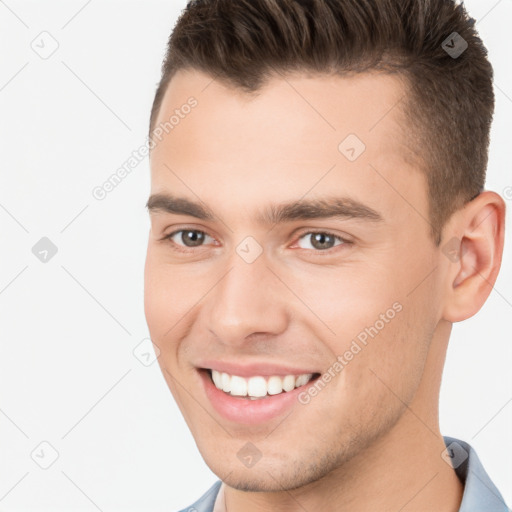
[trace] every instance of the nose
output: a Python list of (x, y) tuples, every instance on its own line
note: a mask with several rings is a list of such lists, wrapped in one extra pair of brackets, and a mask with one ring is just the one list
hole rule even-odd
[(243, 345), (248, 337), (255, 334), (273, 336), (284, 332), (288, 323), (289, 315), (286, 307), (288, 298), (286, 291), (274, 272), (270, 270), (264, 256), (251, 263), (247, 263), (242, 260), (236, 261), (231, 260), (232, 265), (227, 273), (217, 284), (209, 295), (209, 302), (203, 306), (202, 311), (206, 325), (219, 341), (227, 345)]

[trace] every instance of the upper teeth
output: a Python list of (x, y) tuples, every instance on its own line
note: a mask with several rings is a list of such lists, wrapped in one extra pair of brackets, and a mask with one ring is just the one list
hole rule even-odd
[(216, 387), (221, 390), (235, 396), (264, 397), (268, 394), (271, 395), (279, 394), (283, 391), (290, 391), (297, 387), (304, 385), (312, 378), (313, 374), (292, 375), (288, 375), (283, 378), (276, 376), (272, 376), (267, 378), (260, 376), (251, 377), (247, 379), (243, 377), (232, 375), (211, 369), (212, 379)]

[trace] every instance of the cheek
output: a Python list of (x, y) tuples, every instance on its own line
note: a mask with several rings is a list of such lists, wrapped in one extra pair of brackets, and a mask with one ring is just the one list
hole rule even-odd
[(144, 306), (146, 321), (153, 340), (163, 347), (169, 347), (173, 345), (173, 340), (180, 339), (190, 326), (196, 312), (195, 306), (200, 307), (201, 301), (210, 286), (207, 276), (201, 274), (192, 266), (187, 269), (178, 265), (170, 264), (160, 252), (148, 249), (144, 275)]
[(148, 247), (144, 271), (144, 308), (146, 320), (152, 338), (155, 339), (155, 334), (159, 331), (158, 326), (162, 319), (162, 314), (161, 307), (166, 302), (162, 298), (162, 288), (159, 284), (157, 265), (153, 254), (150, 247)]
[(348, 381), (354, 392), (364, 402), (376, 403), (380, 400), (386, 403), (402, 402), (409, 403), (413, 398), (422, 380), (432, 336), (432, 322), (415, 298), (403, 296), (393, 304), (400, 306), (392, 316), (383, 311), (384, 317), (389, 322), (372, 320), (360, 333), (367, 334), (365, 346), (360, 343), (362, 350), (347, 367), (347, 375), (353, 375)]
[(395, 304), (400, 298), (395, 282), (391, 282), (383, 277), (389, 274), (389, 270), (373, 269), (367, 264), (363, 272), (361, 268), (349, 267), (334, 269), (314, 269), (307, 271), (298, 271), (294, 273), (292, 286), (309, 310), (300, 305), (300, 310), (304, 312), (304, 318), (310, 318), (319, 328), (327, 327), (329, 331), (328, 339), (338, 340), (340, 350), (344, 348), (346, 342), (376, 323), (380, 331), (383, 326), (379, 316), (385, 315), (386, 325), (393, 320), (397, 313)]
[(388, 263), (379, 267), (366, 265), (363, 273), (348, 268), (302, 277), (294, 282), (305, 304), (309, 305), (314, 315), (305, 310), (304, 316), (311, 328), (329, 346), (334, 363), (339, 355), (343, 357), (343, 371), (347, 379), (344, 385), (351, 387), (356, 394), (369, 389), (385, 391), (385, 382), (394, 388), (403, 390), (406, 396), (419, 383), (429, 343), (430, 329), (432, 323), (424, 306), (426, 290), (417, 290), (412, 294), (408, 293), (417, 281), (416, 272), (410, 272), (412, 268)]
[(176, 322), (176, 318), (183, 314), (183, 292), (173, 274), (169, 265), (164, 264), (155, 252), (148, 248), (145, 266), (144, 277), (144, 307), (146, 320), (153, 340), (161, 341), (169, 330)]
[(339, 411), (342, 416), (346, 416), (351, 423), (369, 431), (377, 431), (389, 422), (395, 421), (405, 404), (410, 404), (418, 389), (423, 375), (428, 345), (428, 337), (416, 327), (409, 316), (406, 304), (381, 330), (374, 331), (369, 328), (374, 324), (367, 324), (360, 332), (365, 334), (365, 342), (350, 336), (338, 342), (336, 353), (342, 356), (343, 366), (335, 385), (338, 392), (326, 397), (327, 403), (333, 411)]

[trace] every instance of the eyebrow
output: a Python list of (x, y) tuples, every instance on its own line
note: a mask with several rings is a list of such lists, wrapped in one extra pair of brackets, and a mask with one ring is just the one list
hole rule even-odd
[[(307, 200), (301, 199), (294, 201), (269, 205), (256, 217), (256, 221), (262, 224), (267, 225), (303, 220), (326, 218), (358, 219), (377, 222), (383, 220), (382, 216), (375, 210), (354, 199), (345, 197), (325, 197), (327, 198)], [(215, 220), (216, 216), (210, 208), (203, 203), (193, 201), (187, 198), (160, 193), (149, 196), (146, 206), (150, 213), (162, 212), (172, 214), (192, 216), (201, 220), (210, 221)]]

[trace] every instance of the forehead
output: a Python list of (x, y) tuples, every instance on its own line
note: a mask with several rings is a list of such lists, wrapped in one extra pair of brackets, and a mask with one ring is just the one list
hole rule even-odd
[[(405, 99), (405, 86), (399, 75), (389, 75), (375, 72), (343, 76), (333, 75), (318, 75), (310, 76), (297, 73), (272, 78), (259, 90), (249, 94), (240, 89), (223, 83), (201, 72), (193, 70), (180, 70), (171, 81), (164, 97), (155, 125), (163, 125), (193, 97), (197, 102), (186, 123), (180, 116), (180, 124), (172, 127), (172, 139), (177, 142), (189, 135), (189, 128), (197, 137), (202, 137), (199, 152), (206, 155), (213, 150), (217, 158), (216, 143), (220, 141), (240, 147), (246, 153), (250, 147), (256, 152), (260, 151), (256, 144), (240, 144), (241, 140), (251, 138), (267, 142), (267, 150), (286, 149), (287, 142), (295, 151), (297, 139), (308, 142), (302, 149), (322, 149), (318, 142), (325, 141), (325, 145), (332, 149), (332, 141), (338, 141), (344, 134), (355, 133), (364, 142), (392, 144), (399, 150), (403, 142), (401, 101)], [(215, 134), (210, 132), (215, 122)], [(199, 116), (199, 123), (193, 122)]]
[(402, 112), (402, 102), (406, 100), (405, 84), (395, 75), (368, 73), (349, 76), (308, 76), (296, 74), (273, 78), (254, 95), (228, 86), (199, 71), (180, 70), (171, 81), (165, 95), (154, 127), (162, 132), (151, 154), (152, 194), (177, 188), (191, 197), (190, 191), (206, 200), (215, 192), (222, 193), (235, 203), (235, 195), (246, 193), (245, 197), (240, 196), (240, 204), (248, 203), (250, 197), (281, 200), (304, 195), (308, 190), (319, 193), (342, 186), (358, 199), (371, 195), (376, 204), (397, 200), (397, 188), (389, 185), (399, 180), (404, 193), (425, 193), (417, 187), (425, 185), (418, 173), (411, 173), (415, 160), (404, 139), (406, 127)]

